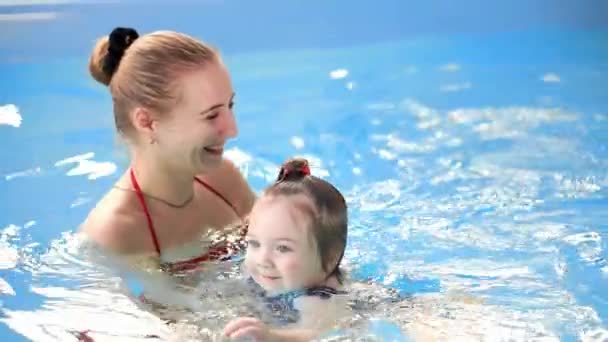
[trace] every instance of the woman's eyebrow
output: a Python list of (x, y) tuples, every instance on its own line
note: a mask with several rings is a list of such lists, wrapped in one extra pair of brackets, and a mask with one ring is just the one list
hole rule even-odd
[[(200, 114), (205, 114), (216, 109), (221, 107), (225, 105), (224, 103), (219, 103), (221, 104), (216, 104), (212, 106), (207, 109), (203, 110)], [(236, 94), (234, 93), (233, 92), (230, 98), (228, 103), (230, 103), (234, 98)]]

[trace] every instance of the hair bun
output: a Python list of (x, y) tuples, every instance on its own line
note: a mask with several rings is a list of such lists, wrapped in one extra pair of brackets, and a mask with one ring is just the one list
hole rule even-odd
[(102, 70), (110, 79), (116, 71), (126, 50), (139, 36), (139, 35), (135, 29), (129, 28), (117, 27), (110, 33), (109, 38), (108, 52), (104, 60), (103, 66)]
[(307, 176), (311, 175), (309, 164), (307, 160), (302, 158), (292, 158), (284, 162), (280, 170), (277, 178), (277, 182), (284, 181), (296, 181), (301, 179)]

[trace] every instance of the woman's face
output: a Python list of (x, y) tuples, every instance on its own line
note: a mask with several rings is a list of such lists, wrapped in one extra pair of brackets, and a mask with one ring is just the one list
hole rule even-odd
[(158, 121), (156, 129), (157, 133), (156, 140), (162, 158), (170, 163), (173, 168), (195, 173), (199, 173), (219, 165), (222, 159), (225, 142), (229, 139), (237, 136), (238, 132), (233, 112), (234, 93), (228, 71), (222, 63), (212, 62), (197, 70), (192, 71), (180, 77), (176, 83), (178, 89), (175, 89), (179, 96), (177, 103), (169, 114), (164, 116)]

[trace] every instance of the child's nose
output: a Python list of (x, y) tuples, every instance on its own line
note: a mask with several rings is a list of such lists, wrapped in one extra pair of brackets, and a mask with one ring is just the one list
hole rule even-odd
[(264, 248), (259, 251), (259, 252), (257, 256), (257, 260), (256, 260), (259, 266), (267, 268), (272, 267), (273, 264), (272, 261), (271, 251), (265, 248)]

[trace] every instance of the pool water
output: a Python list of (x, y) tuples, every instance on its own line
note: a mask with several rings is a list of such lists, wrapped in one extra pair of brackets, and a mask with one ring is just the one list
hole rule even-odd
[[(384, 340), (407, 340), (406, 324), (416, 319), (451, 339), (602, 341), (608, 339), (608, 87), (608, 32), (556, 30), (441, 37), (431, 36), (341, 47), (230, 53), (226, 55), (237, 95), (236, 113), (241, 135), (229, 144), (227, 156), (236, 162), (257, 192), (272, 181), (283, 159), (297, 155), (310, 159), (313, 173), (334, 182), (346, 195), (350, 212), (349, 240), (345, 260), (351, 278), (391, 287), (412, 298), (410, 307), (388, 306), (371, 316), (365, 332)], [(115, 135), (108, 92), (88, 77), (86, 57), (40, 62), (15, 62), (0, 64), (0, 161), (0, 319), (1, 341), (37, 340), (70, 340), (74, 331), (90, 329), (110, 339), (147, 340), (145, 334), (171, 335), (166, 325), (131, 302), (127, 293), (78, 255), (74, 233), (87, 212), (128, 166), (127, 150)], [(201, 336), (202, 332), (182, 329), (179, 336)]]

